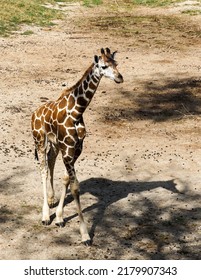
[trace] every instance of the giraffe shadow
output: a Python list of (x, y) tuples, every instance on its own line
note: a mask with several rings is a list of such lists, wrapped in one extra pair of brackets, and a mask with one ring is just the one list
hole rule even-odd
[[(109, 206), (127, 197), (131, 194), (139, 194), (146, 191), (150, 191), (161, 187), (162, 188), (167, 190), (172, 193), (180, 194), (176, 187), (174, 180), (162, 181), (142, 182), (136, 181), (115, 181), (103, 178), (90, 178), (80, 183), (81, 206), (84, 194), (88, 193), (94, 197), (95, 197), (97, 202), (83, 209), (83, 213), (90, 212), (95, 213), (92, 219), (92, 223), (91, 228), (89, 233), (93, 243), (94, 236), (97, 226), (101, 224), (106, 211)], [(72, 195), (68, 193), (65, 199), (64, 203), (64, 207), (70, 204), (73, 200)], [(72, 215), (64, 218), (64, 225), (72, 219), (78, 216), (76, 213)], [(51, 217), (51, 222), (55, 219), (55, 213)]]
[[(173, 254), (163, 251), (168, 246), (172, 246), (176, 244), (180, 249), (177, 253), (177, 258), (200, 259), (200, 246), (197, 240), (193, 246), (190, 242), (185, 241), (184, 237), (191, 234), (198, 235), (192, 231), (192, 222), (199, 222), (201, 218), (200, 213), (200, 207), (194, 207), (190, 210), (175, 206), (178, 201), (193, 206), (195, 201), (200, 201), (200, 194), (193, 194), (188, 192), (188, 184), (182, 192), (178, 191), (178, 187), (173, 180), (159, 181), (126, 181), (120, 180), (116, 181), (103, 178), (90, 178), (80, 183), (81, 205), (89, 205), (88, 207), (83, 207), (84, 216), (90, 218), (90, 225), (89, 232), (93, 245), (98, 248), (99, 246), (107, 251), (109, 245), (115, 253), (115, 258), (121, 258), (127, 250), (131, 252), (135, 246), (135, 253), (139, 254), (149, 259), (171, 259)], [(167, 195), (167, 200), (171, 199), (170, 203), (166, 203), (166, 197), (162, 197), (162, 208), (157, 203), (157, 199), (161, 199), (161, 195)], [(69, 193), (65, 200), (65, 205), (71, 204), (73, 197)], [(66, 223), (78, 216), (76, 213), (63, 219)], [(142, 240), (148, 240), (146, 246)], [(88, 200), (84, 203), (84, 199), (86, 195)], [(152, 246), (147, 252), (147, 246)], [(125, 199), (122, 204), (121, 199)], [(89, 201), (94, 201), (90, 205)], [(153, 198), (155, 193), (156, 199)]]
[(107, 209), (112, 204), (117, 202), (122, 199), (126, 198), (130, 194), (137, 194), (142, 192), (149, 191), (156, 189), (160, 187), (165, 189), (171, 192), (171, 193), (175, 193), (180, 194), (176, 187), (174, 180), (163, 181), (143, 182), (132, 181), (128, 182), (124, 181), (113, 181), (108, 179), (102, 178), (92, 178), (85, 181), (81, 182), (80, 187), (81, 191), (81, 195), (86, 194), (84, 193), (89, 193), (97, 199), (97, 202), (88, 207), (83, 209), (83, 213), (90, 211), (94, 211), (95, 213), (90, 231), (90, 235), (93, 240), (95, 234), (96, 228), (101, 223)]

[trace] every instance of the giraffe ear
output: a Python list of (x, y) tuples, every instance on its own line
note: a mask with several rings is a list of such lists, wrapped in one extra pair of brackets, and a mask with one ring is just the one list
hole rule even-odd
[(111, 52), (109, 48), (106, 48), (106, 54), (109, 55), (111, 54)]
[(117, 51), (116, 51), (112, 53), (112, 57), (114, 60), (117, 52)]
[(94, 57), (94, 62), (96, 65), (99, 61), (99, 58), (96, 54)]
[(105, 55), (105, 52), (103, 48), (101, 48), (101, 54), (104, 55)]

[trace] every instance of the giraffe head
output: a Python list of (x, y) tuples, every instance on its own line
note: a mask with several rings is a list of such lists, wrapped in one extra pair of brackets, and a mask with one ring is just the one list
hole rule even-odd
[(113, 80), (117, 83), (122, 83), (123, 81), (123, 76), (118, 72), (117, 67), (117, 62), (115, 61), (115, 57), (116, 51), (112, 53), (111, 52), (109, 48), (106, 48), (105, 51), (102, 47), (101, 52), (101, 56), (94, 55), (94, 63), (96, 67), (96, 69), (97, 75), (104, 76)]

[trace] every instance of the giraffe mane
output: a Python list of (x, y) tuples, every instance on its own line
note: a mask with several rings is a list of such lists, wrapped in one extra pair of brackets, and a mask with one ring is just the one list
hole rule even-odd
[(83, 80), (86, 80), (84, 79), (88, 76), (92, 69), (94, 65), (94, 63), (92, 63), (88, 69), (87, 69), (83, 75), (74, 85), (69, 88), (63, 90), (61, 95), (60, 96), (57, 100), (57, 101), (61, 99), (65, 96), (67, 96), (81, 84), (82, 84)]

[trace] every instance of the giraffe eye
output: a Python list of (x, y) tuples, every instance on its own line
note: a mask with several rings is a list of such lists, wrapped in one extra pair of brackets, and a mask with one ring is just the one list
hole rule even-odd
[(103, 71), (104, 70), (108, 68), (108, 66), (102, 66)]

